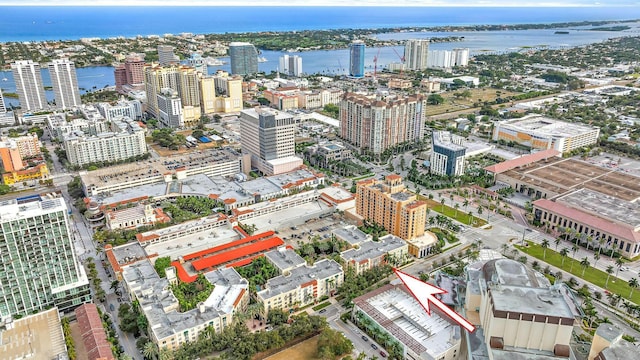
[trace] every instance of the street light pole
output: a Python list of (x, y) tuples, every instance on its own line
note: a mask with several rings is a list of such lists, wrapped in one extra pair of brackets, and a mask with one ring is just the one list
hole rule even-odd
[(524, 226), (523, 225), (523, 230), (522, 237), (521, 246), (524, 246), (525, 233), (527, 228)]

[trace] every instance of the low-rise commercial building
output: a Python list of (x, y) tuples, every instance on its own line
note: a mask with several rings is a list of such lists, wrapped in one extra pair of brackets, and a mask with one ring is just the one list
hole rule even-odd
[(153, 225), (157, 223), (168, 223), (171, 219), (159, 208), (154, 209), (152, 205), (148, 204), (146, 205), (137, 205), (123, 209), (115, 209), (106, 211), (105, 218), (105, 226), (110, 230), (134, 228), (144, 226)]
[(536, 114), (532, 114), (521, 118), (503, 121), (495, 122), (492, 140), (496, 141), (500, 140), (511, 141), (528, 146), (534, 149), (554, 149), (562, 153), (568, 153), (574, 150), (597, 143), (599, 135), (599, 128), (583, 125), (565, 122)]
[(452, 323), (436, 309), (432, 310), (431, 315), (428, 314), (404, 285), (394, 285), (388, 284), (353, 300), (352, 320), (364, 327), (376, 329), (389, 337), (387, 349), (393, 349), (395, 353), (401, 354), (403, 359), (422, 360), (452, 360), (460, 357), (460, 346), (462, 335), (460, 327)]
[(115, 358), (111, 350), (111, 345), (107, 340), (107, 336), (104, 329), (102, 319), (95, 304), (91, 303), (87, 303), (80, 306), (74, 311), (82, 339), (83, 344), (89, 360), (114, 360)]

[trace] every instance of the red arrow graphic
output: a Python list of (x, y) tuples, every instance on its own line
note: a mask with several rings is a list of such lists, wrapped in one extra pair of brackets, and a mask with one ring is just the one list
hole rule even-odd
[(472, 332), (476, 329), (470, 322), (447, 306), (434, 296), (434, 294), (439, 294), (446, 293), (446, 291), (418, 279), (396, 269), (393, 269), (395, 273), (425, 310), (431, 316), (430, 303), (434, 306), (439, 309), (449, 317), (468, 331)]

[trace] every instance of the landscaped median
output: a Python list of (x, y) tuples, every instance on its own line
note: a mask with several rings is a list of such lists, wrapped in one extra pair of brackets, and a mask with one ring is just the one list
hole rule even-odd
[(474, 227), (479, 227), (483, 226), (488, 223), (484, 220), (475, 216), (470, 216), (465, 210), (461, 208), (457, 210), (445, 204), (444, 205), (437, 201), (426, 198), (423, 196), (419, 195), (418, 199), (427, 202), (427, 207), (433, 211), (442, 214), (455, 220), (465, 225), (470, 225)]
[(636, 304), (640, 304), (640, 290), (634, 289), (631, 299), (629, 296), (632, 292), (632, 289), (626, 281), (617, 278), (611, 274), (607, 284), (608, 273), (592, 267), (594, 260), (592, 257), (588, 258), (590, 265), (585, 269), (580, 260), (575, 260), (568, 256), (564, 257), (564, 266), (562, 257), (559, 253), (549, 248), (546, 249), (546, 256), (543, 248), (539, 244), (527, 241), (528, 246), (513, 245), (519, 250), (526, 254), (536, 258), (567, 272), (577, 277), (611, 292), (620, 295), (625, 299), (630, 300)]

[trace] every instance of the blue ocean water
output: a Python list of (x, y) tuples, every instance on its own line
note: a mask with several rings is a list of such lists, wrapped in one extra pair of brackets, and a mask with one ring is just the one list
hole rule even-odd
[(0, 42), (75, 39), (83, 37), (109, 37), (188, 32), (197, 33), (210, 33), (332, 29), (485, 24), (542, 23), (595, 20), (640, 19), (640, 7), (575, 7), (569, 8), (473, 7), (257, 7), (9, 7), (0, 7)]

